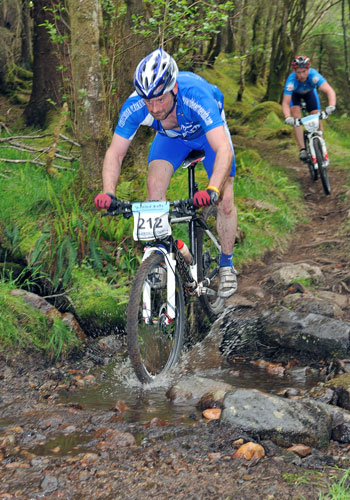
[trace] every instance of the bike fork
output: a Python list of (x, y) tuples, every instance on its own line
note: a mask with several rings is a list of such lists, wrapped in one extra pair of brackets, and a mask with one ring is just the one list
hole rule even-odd
[[(176, 262), (174, 255), (168, 252), (165, 248), (156, 246), (157, 247), (146, 247), (142, 261), (146, 260), (154, 252), (163, 253), (167, 272), (167, 293), (166, 314), (165, 316), (167, 323), (171, 323), (175, 319), (176, 313), (176, 282), (175, 278)], [(148, 283), (144, 283), (143, 290), (143, 305), (142, 312), (144, 320), (147, 324), (151, 319), (151, 294), (152, 296), (151, 285)]]
[(323, 157), (324, 159), (323, 165), (320, 165), (322, 167), (327, 167), (329, 164), (328, 152), (327, 151), (326, 144), (322, 136), (318, 134), (318, 135), (312, 138), (310, 142), (310, 150), (312, 158), (312, 161), (314, 165), (314, 168), (318, 169), (319, 165), (318, 166), (315, 150), (313, 142), (314, 142), (313, 139), (317, 137), (319, 140), (321, 145)]

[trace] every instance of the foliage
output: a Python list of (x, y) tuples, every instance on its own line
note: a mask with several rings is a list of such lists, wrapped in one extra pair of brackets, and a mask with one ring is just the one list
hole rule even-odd
[(90, 329), (96, 333), (106, 332), (111, 333), (116, 332), (124, 320), (125, 309), (128, 301), (129, 279), (125, 274), (117, 275), (111, 280), (96, 274), (89, 266), (83, 266), (79, 268), (77, 266), (73, 271), (72, 281), (73, 285), (73, 289), (70, 294), (77, 315), (82, 319), (85, 324), (90, 323)]
[[(295, 486), (302, 485), (311, 485), (316, 496), (318, 492), (317, 500), (347, 500), (350, 495), (350, 471), (342, 469), (335, 469), (331, 474), (320, 471), (305, 471), (304, 473), (296, 474), (285, 473), (281, 475), (286, 482), (295, 484)], [(301, 497), (302, 500), (305, 498)], [(328, 489), (325, 493), (324, 491)]]
[[(164, 47), (176, 58), (182, 60), (188, 55), (192, 55), (190, 59), (187, 63), (191, 68), (193, 63), (192, 59), (200, 57), (201, 45), (202, 40), (210, 40), (215, 34), (219, 33), (221, 28), (227, 20), (227, 13), (232, 7), (233, 3), (229, 1), (218, 3), (213, 0), (205, 2), (201, 0), (194, 2), (187, 0), (183, 0), (179, 1), (175, 0), (147, 0), (146, 4), (151, 12), (150, 17), (145, 20), (142, 16), (132, 15), (135, 33), (154, 40), (154, 45)], [(187, 65), (183, 61), (182, 66)]]
[[(242, 236), (242, 241), (238, 240), (234, 253), (235, 263), (239, 265), (262, 256), (268, 248), (284, 247), (288, 241), (288, 236), (302, 216), (302, 205), (300, 188), (289, 179), (281, 170), (264, 162), (255, 151), (248, 150), (237, 154), (237, 177), (235, 183), (235, 197), (239, 215), (238, 222), (239, 229)], [(256, 203), (260, 200), (264, 200), (264, 205)]]
[[(52, 292), (66, 290), (80, 319), (97, 331), (105, 326), (109, 330), (114, 330), (116, 323), (124, 322), (130, 283), (142, 257), (142, 245), (132, 240), (132, 220), (100, 216), (93, 206), (92, 197), (77, 187), (77, 164), (73, 163), (70, 169), (62, 169), (57, 177), (48, 177), (43, 166), (0, 162), (0, 181), (3, 195), (0, 199), (0, 232), (1, 244), (11, 259), (27, 267), (28, 273), (36, 273), (36, 284), (40, 279), (51, 284)], [(251, 260), (262, 256), (268, 249), (285, 246), (303, 212), (303, 204), (299, 188), (290, 178), (287, 171), (282, 171), (273, 165), (264, 162), (256, 151), (236, 149), (237, 174), (235, 182), (235, 197), (239, 215), (239, 235), (234, 253), (235, 265), (239, 268)], [(230, 127), (242, 127), (242, 114), (247, 124), (243, 127), (254, 137), (266, 130), (283, 131), (285, 127), (280, 118), (280, 107), (276, 102), (258, 104), (264, 90), (260, 85), (246, 86), (244, 112), (235, 114), (234, 96), (237, 92), (238, 59), (221, 55), (213, 70), (205, 69), (202, 73), (207, 79), (225, 90), (225, 106), (231, 117)], [(136, 200), (145, 198), (147, 150), (153, 134), (143, 135), (144, 147), (138, 151), (138, 160), (124, 167), (117, 191), (118, 198)], [(324, 123), (327, 142), (332, 145), (331, 154), (344, 169), (348, 168), (350, 144), (347, 132), (347, 118), (333, 117)], [(179, 169), (171, 181), (168, 193), (169, 200), (187, 196), (187, 171)], [(0, 143), (0, 156), (15, 159), (29, 159), (30, 155), (23, 151), (6, 148)], [(207, 177), (203, 168), (197, 168), (198, 188), (206, 188)], [(175, 236), (185, 240), (186, 227), (177, 227)], [(294, 146), (293, 138), (285, 136), (285, 144)]]
[(15, 352), (19, 349), (23, 349), (27, 351), (35, 350), (45, 353), (49, 358), (54, 359), (65, 357), (79, 347), (79, 342), (74, 333), (58, 318), (51, 319), (27, 305), (19, 298), (11, 295), (10, 290), (17, 287), (16, 281), (10, 280), (5, 282), (3, 278), (0, 278), (0, 308), (2, 312), (0, 319), (0, 352), (4, 353)]

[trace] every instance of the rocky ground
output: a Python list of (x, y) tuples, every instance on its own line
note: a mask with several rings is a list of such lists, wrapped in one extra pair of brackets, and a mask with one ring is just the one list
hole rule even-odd
[[(341, 476), (350, 463), (350, 443), (331, 442), (326, 449), (311, 448), (304, 457), (268, 440), (261, 441), (266, 456), (250, 460), (234, 458), (234, 454), (242, 442), (253, 441), (243, 431), (219, 420), (209, 421), (195, 414), (186, 416), (175, 424), (160, 420), (155, 414), (146, 425), (125, 422), (125, 408), (120, 400), (110, 411), (89, 410), (76, 403), (59, 403), (58, 391), (74, 391), (95, 381), (93, 356), (52, 366), (33, 356), (6, 362), (0, 358), (0, 499), (67, 499), (78, 500), (83, 498), (122, 499), (259, 499), (316, 499), (319, 493), (328, 491), (327, 481)], [(258, 310), (272, 309), (280, 305), (286, 296), (298, 292), (306, 295), (313, 292), (300, 285), (298, 289), (276, 287), (266, 278), (274, 264), (283, 262), (315, 264), (321, 268), (326, 280), (319, 288), (347, 298), (350, 290), (349, 239), (340, 231), (349, 215), (349, 181), (341, 170), (331, 170), (332, 195), (327, 197), (323, 194), (320, 181), (312, 184), (305, 167), (292, 158), (278, 151), (278, 145), (264, 142), (261, 146), (261, 154), (290, 169), (301, 183), (306, 202), (305, 222), (299, 225), (285, 251), (272, 252), (240, 271), (238, 300)], [(342, 309), (342, 321), (350, 321), (350, 307), (345, 305)], [(237, 142), (249, 148), (248, 140), (237, 138)]]

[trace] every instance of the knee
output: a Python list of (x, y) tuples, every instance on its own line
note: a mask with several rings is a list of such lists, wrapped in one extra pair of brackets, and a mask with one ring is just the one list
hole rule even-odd
[(234, 204), (234, 200), (232, 195), (226, 195), (224, 194), (222, 198), (218, 204), (217, 207), (218, 212), (219, 212), (225, 216), (231, 216), (235, 214), (236, 212)]

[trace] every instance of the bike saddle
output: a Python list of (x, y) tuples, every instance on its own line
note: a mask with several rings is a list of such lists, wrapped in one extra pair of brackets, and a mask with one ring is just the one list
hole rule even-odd
[(194, 164), (205, 159), (205, 154), (203, 150), (192, 150), (185, 159), (182, 164), (182, 168), (186, 168), (190, 166), (192, 164)]

